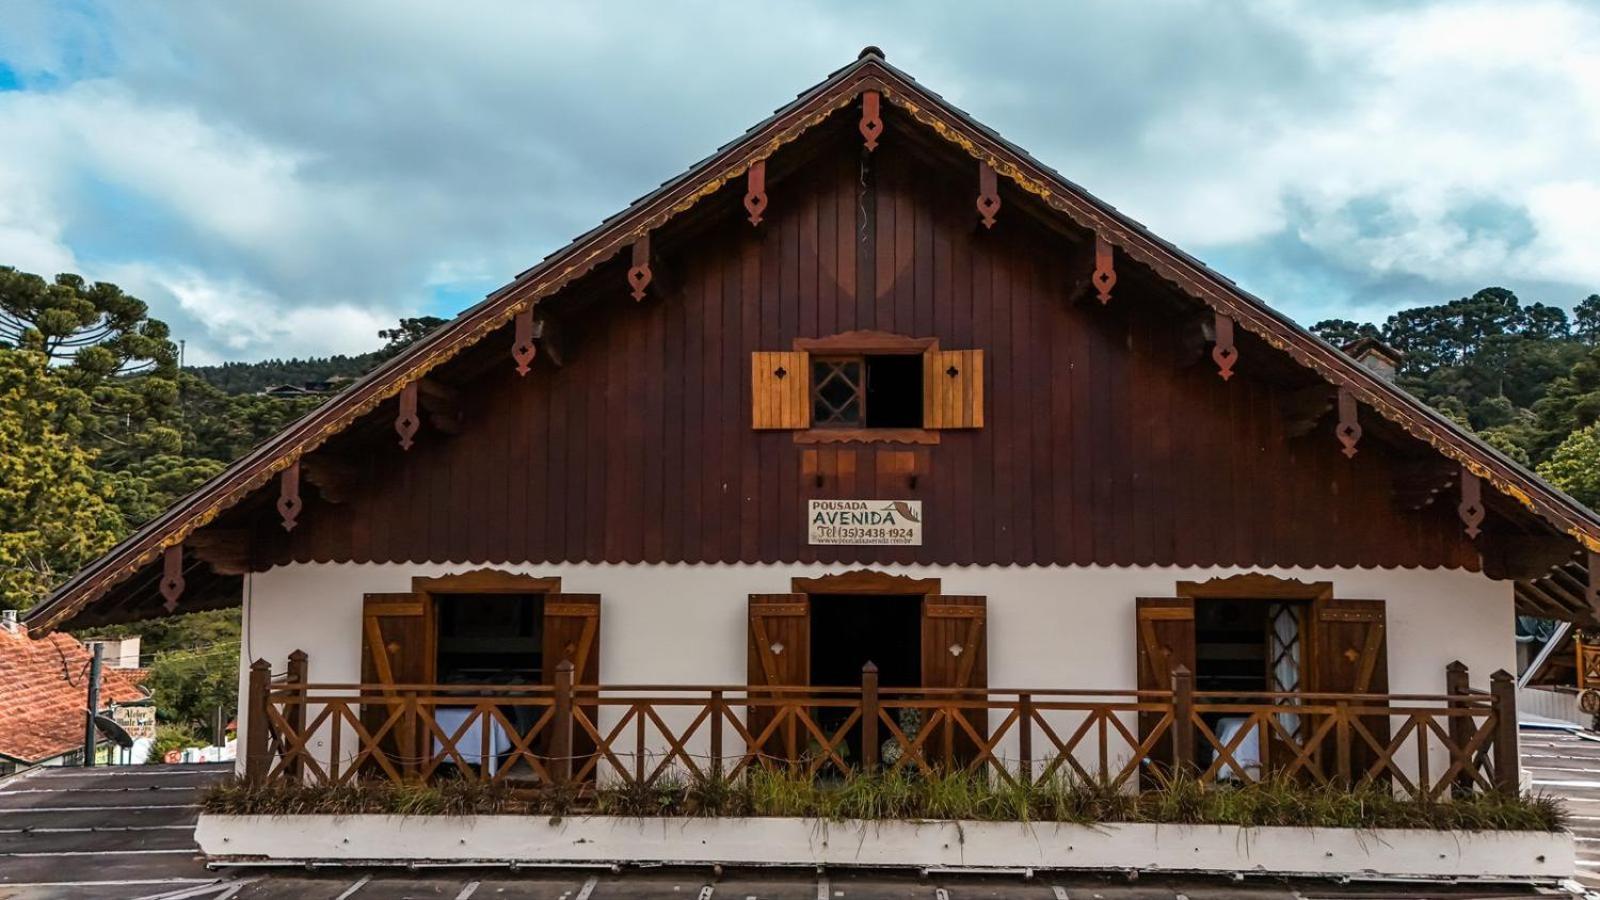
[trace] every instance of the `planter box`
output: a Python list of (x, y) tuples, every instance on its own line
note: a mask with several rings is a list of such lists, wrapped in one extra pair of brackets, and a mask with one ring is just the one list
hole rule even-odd
[(195, 833), (203, 851), (216, 862), (253, 861), (379, 863), (611, 863), (877, 867), (969, 867), (1231, 873), (1398, 878), (1437, 877), (1484, 880), (1555, 881), (1572, 876), (1575, 846), (1569, 833), (1265, 828), (1131, 824), (1097, 825), (955, 821), (830, 821), (788, 818), (719, 819), (580, 816), (557, 820), (533, 816), (227, 816), (202, 814)]

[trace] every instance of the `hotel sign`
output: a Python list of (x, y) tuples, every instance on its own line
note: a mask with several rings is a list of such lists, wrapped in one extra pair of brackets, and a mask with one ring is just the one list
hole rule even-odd
[(922, 502), (917, 500), (855, 500), (811, 499), (808, 508), (808, 540), (810, 545), (881, 545), (920, 546), (922, 542)]

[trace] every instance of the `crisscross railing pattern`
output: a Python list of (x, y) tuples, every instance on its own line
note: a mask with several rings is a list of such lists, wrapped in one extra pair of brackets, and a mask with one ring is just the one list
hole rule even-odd
[(247, 725), (246, 777), (336, 785), (371, 777), (397, 781), (449, 777), (530, 786), (627, 782), (649, 786), (669, 777), (735, 777), (754, 767), (780, 767), (825, 779), (865, 770), (932, 774), (964, 770), (1010, 781), (1067, 778), (1136, 791), (1159, 775), (1184, 770), (1205, 784), (1275, 777), (1354, 787), (1382, 785), (1410, 797), (1436, 799), (1465, 791), (1517, 790), (1514, 685), (1497, 672), (1490, 693), (1468, 690), (1464, 667), (1448, 671), (1450, 693), (1438, 695), (1287, 692), (1225, 695), (1194, 690), (1188, 672), (1175, 672), (1172, 690), (1107, 691), (897, 688), (880, 689), (871, 670), (858, 688), (725, 685), (572, 685), (570, 667), (558, 666), (554, 686), (354, 685), (306, 683), (303, 654), (278, 681), (263, 662), (252, 668)]

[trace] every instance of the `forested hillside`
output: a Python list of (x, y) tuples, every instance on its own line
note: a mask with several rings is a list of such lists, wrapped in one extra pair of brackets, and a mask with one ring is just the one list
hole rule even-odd
[(1377, 337), (1406, 355), (1398, 381), (1402, 387), (1469, 428), (1514, 459), (1533, 468), (1589, 506), (1600, 505), (1600, 436), (1594, 423), (1600, 418), (1600, 295), (1591, 294), (1568, 311), (1540, 303), (1524, 304), (1507, 289), (1491, 287), (1454, 301), (1402, 310), (1380, 325), (1336, 319), (1316, 323), (1311, 330), (1339, 345), (1363, 336)]
[[(239, 363), (180, 369), (168, 326), (149, 317), (145, 304), (114, 286), (64, 274), (51, 281), (0, 266), (0, 608), (28, 608), (79, 567), (320, 400), (261, 397), (262, 388), (360, 375), (441, 323), (437, 318), (406, 319), (374, 336), (374, 352), (354, 356)], [(1600, 297), (1593, 294), (1572, 309), (1521, 301), (1503, 288), (1486, 288), (1466, 298), (1403, 310), (1381, 324), (1328, 319), (1312, 329), (1337, 344), (1365, 335), (1377, 337), (1406, 353), (1399, 384), (1592, 506), (1600, 502)], [(183, 616), (124, 629), (142, 632), (161, 719), (171, 733), (202, 729), (218, 706), (233, 709), (239, 634), (236, 611)]]
[[(441, 322), (435, 318), (409, 319), (375, 336), (376, 351), (358, 356), (178, 369), (176, 348), (165, 324), (148, 316), (147, 305), (112, 285), (61, 274), (52, 281), (0, 266), (0, 608), (27, 609), (72, 572), (320, 400), (259, 397), (261, 387), (361, 374)], [(237, 611), (189, 615), (118, 631), (140, 631), (161, 721), (172, 731), (203, 729), (219, 704), (232, 714), (239, 635)]]

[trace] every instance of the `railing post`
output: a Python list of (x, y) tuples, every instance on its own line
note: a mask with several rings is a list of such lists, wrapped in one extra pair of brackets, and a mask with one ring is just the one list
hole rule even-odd
[(863, 770), (867, 772), (875, 772), (879, 765), (879, 669), (870, 659), (862, 668), (861, 727), (862, 759)]
[(291, 779), (300, 780), (304, 770), (304, 754), (309, 752), (309, 737), (304, 733), (307, 716), (307, 708), (308, 656), (303, 650), (297, 649), (289, 653), (286, 680), (286, 686), (294, 691), (293, 701), (287, 706), (285, 718), (295, 741), (298, 752), (287, 768), (287, 774)]
[(1019, 693), (1018, 698), (1018, 733), (1019, 773), (1026, 784), (1033, 784), (1033, 751), (1032, 747), (1033, 729), (1033, 699), (1031, 693)]
[(259, 659), (251, 664), (247, 683), (245, 780), (248, 785), (257, 786), (265, 781), (270, 766), (267, 715), (268, 694), (270, 689), (271, 665), (264, 659)]
[(556, 785), (566, 785), (572, 778), (573, 720), (573, 692), (574, 664), (569, 660), (564, 659), (555, 666), (554, 688), (553, 731), (551, 745), (551, 778)]
[(710, 767), (713, 779), (721, 779), (723, 772), (724, 734), (724, 695), (721, 689), (711, 691), (710, 754)]
[(1516, 687), (1514, 678), (1504, 669), (1495, 671), (1491, 676), (1491, 692), (1496, 718), (1494, 753), (1494, 782), (1498, 792), (1508, 795), (1514, 795), (1520, 792), (1520, 771), (1516, 703)]
[(432, 742), (422, 726), (420, 718), (420, 707), (417, 695), (414, 691), (407, 691), (402, 694), (402, 708), (401, 729), (397, 743), (401, 754), (401, 772), (408, 778), (420, 771), (430, 760)]
[(1192, 671), (1180, 664), (1172, 670), (1172, 706), (1171, 741), (1173, 757), (1172, 762), (1174, 775), (1188, 774), (1194, 769), (1195, 755), (1193, 718), (1194, 702), (1194, 684)]
[(1353, 766), (1351, 741), (1351, 717), (1349, 711), (1348, 701), (1340, 700), (1335, 703), (1335, 715), (1336, 773), (1340, 781), (1348, 787), (1353, 787), (1355, 783), (1352, 766)]
[[(1447, 768), (1455, 763), (1456, 756), (1462, 753), (1468, 745), (1475, 730), (1471, 717), (1469, 669), (1461, 660), (1455, 660), (1447, 664), (1445, 671), (1446, 694), (1451, 698), (1448, 702), (1450, 713), (1447, 730), (1452, 746)], [(1473, 783), (1472, 762), (1468, 758), (1466, 767), (1453, 780), (1455, 793), (1470, 793)]]

